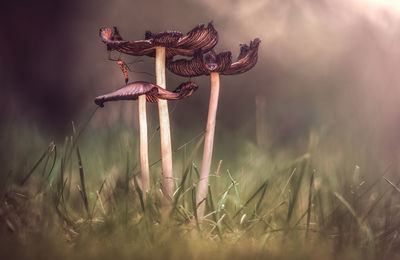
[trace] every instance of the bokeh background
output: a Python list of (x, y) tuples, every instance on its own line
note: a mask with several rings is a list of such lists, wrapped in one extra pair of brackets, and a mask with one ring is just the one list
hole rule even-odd
[[(111, 61), (98, 35), (99, 27), (107, 25), (117, 25), (123, 37), (132, 40), (143, 39), (145, 30), (156, 32), (175, 29), (185, 33), (198, 24), (212, 21), (220, 36), (216, 51), (231, 50), (235, 58), (239, 52), (239, 44), (248, 42), (258, 36), (261, 40), (258, 65), (243, 75), (222, 77), (216, 138), (221, 140), (227, 136), (247, 139), (259, 145), (271, 148), (290, 144), (293, 148), (305, 144), (311, 129), (316, 129), (325, 138), (369, 150), (383, 158), (392, 158), (400, 146), (400, 72), (400, 5), (397, 1), (357, 0), (320, 0), (316, 1), (298, 0), (248, 0), (158, 1), (99, 0), (95, 1), (13, 1), (2, 6), (1, 75), (1, 96), (0, 109), (2, 125), (22, 123), (38, 130), (42, 134), (60, 141), (70, 131), (70, 120), (81, 121), (95, 110), (94, 97), (123, 86), (123, 79), (119, 67)], [(209, 92), (209, 77), (193, 78), (201, 87), (191, 98), (175, 103), (171, 102), (173, 131), (194, 136), (205, 127)], [(97, 111), (90, 124), (91, 129), (114, 125), (120, 118), (133, 127), (137, 125), (136, 103), (135, 102), (111, 103)], [(153, 58), (144, 57), (130, 66), (136, 71), (154, 72)], [(172, 90), (185, 79), (167, 72), (167, 87)], [(151, 127), (156, 127), (157, 121), (156, 107), (149, 105), (149, 118)], [(130, 73), (131, 80), (154, 80), (151, 76), (141, 73)], [(135, 57), (121, 56), (128, 62), (136, 61)], [(6, 139), (6, 132), (3, 127), (2, 134)]]

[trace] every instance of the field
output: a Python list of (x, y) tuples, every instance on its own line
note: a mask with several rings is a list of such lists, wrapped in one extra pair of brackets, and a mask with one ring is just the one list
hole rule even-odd
[(196, 191), (203, 138), (203, 133), (174, 135), (174, 167), (176, 176), (173, 209), (169, 221), (161, 221), (160, 212), (161, 186), (161, 171), (157, 128), (149, 129), (154, 136), (150, 144), (151, 175), (152, 187), (146, 203), (142, 200), (138, 167), (138, 130), (121, 123), (116, 126), (93, 129), (88, 122), (90, 116), (72, 128), (64, 143), (54, 143), (37, 129), (21, 124), (3, 126), (3, 132), (9, 135), (2, 137), (1, 144), (7, 155), (2, 163), (2, 180), (0, 216), (1, 230), (1, 255), (6, 259), (52, 259), (56, 258), (93, 259), (125, 258), (146, 259), (379, 259), (394, 259), (400, 256), (399, 223), (400, 219), (398, 159), (378, 160), (368, 147), (356, 147), (349, 137), (338, 138), (323, 131), (312, 130), (306, 142), (260, 149), (253, 141), (227, 133), (224, 138), (217, 139), (207, 202), (206, 218), (200, 222), (194, 212)]
[[(264, 0), (213, 0), (125, 1), (46, 1), (13, 1), (2, 5), (3, 33), (0, 79), (0, 259), (328, 259), (400, 259), (400, 50), (400, 2), (368, 0)], [(166, 133), (164, 126), (159, 127), (159, 111), (156, 104), (133, 101), (108, 102), (101, 109), (93, 102), (95, 98), (123, 87), (128, 82), (144, 81), (163, 85), (163, 62), (167, 65), (165, 79), (167, 90), (173, 91), (183, 82), (192, 81), (200, 87), (188, 98), (168, 101), (169, 112), (162, 113), (165, 120), (170, 113), (174, 186), (170, 212), (163, 211), (164, 193), (172, 193), (161, 172), (170, 173), (170, 164), (161, 161), (160, 132)], [(139, 124), (138, 110), (147, 110), (150, 172), (150, 192), (144, 195), (148, 182), (141, 175), (140, 145)], [(213, 148), (209, 187), (199, 177), (207, 167), (203, 167), (203, 143)], [(216, 122), (214, 146), (206, 132), (208, 110), (212, 122)], [(202, 200), (207, 192), (205, 215), (203, 219), (196, 195)], [(183, 98), (182, 89), (163, 97)], [(194, 62), (182, 61), (182, 55), (194, 55)], [(124, 98), (138, 93), (130, 90), (117, 97)], [(171, 55), (163, 58), (163, 43)], [(101, 106), (105, 101), (104, 96), (96, 103)], [(210, 48), (223, 56), (214, 56)], [(154, 90), (145, 94), (155, 95)]]

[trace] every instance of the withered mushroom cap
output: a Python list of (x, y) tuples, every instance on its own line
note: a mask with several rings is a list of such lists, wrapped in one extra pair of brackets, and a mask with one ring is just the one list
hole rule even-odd
[(179, 59), (175, 61), (168, 61), (167, 66), (170, 71), (178, 75), (186, 77), (191, 77), (195, 76), (208, 75), (212, 72), (218, 72), (223, 75), (231, 75), (243, 73), (254, 67), (258, 59), (258, 50), (260, 39), (257, 38), (250, 42), (250, 45), (244, 44), (240, 45), (240, 53), (237, 59), (237, 61), (232, 63), (231, 52), (226, 51), (216, 54), (213, 50), (205, 54), (197, 51), (195, 55), (191, 60), (183, 59)]
[(177, 31), (168, 31), (154, 34), (148, 31), (145, 33), (145, 40), (133, 41), (126, 41), (122, 39), (116, 27), (104, 27), (100, 29), (100, 36), (103, 42), (107, 44), (107, 50), (115, 50), (127, 54), (137, 56), (147, 55), (148, 56), (155, 57), (155, 48), (158, 46), (166, 47), (166, 58), (169, 59), (176, 55), (193, 56), (197, 50), (201, 50), (203, 52), (207, 52), (213, 48), (218, 42), (218, 33), (210, 22), (206, 28), (203, 23), (197, 26), (185, 35)]
[(129, 84), (113, 92), (103, 95), (99, 96), (95, 98), (95, 103), (101, 107), (103, 107), (105, 102), (111, 101), (128, 100), (137, 100), (140, 95), (146, 95), (146, 101), (153, 103), (157, 103), (159, 99), (176, 100), (185, 98), (189, 96), (198, 89), (198, 85), (195, 83), (190, 81), (182, 83), (172, 92), (162, 88), (159, 86), (152, 83), (142, 81), (138, 81)]
[(222, 75), (233, 75), (243, 73), (249, 70), (255, 66), (257, 62), (258, 58), (258, 51), (259, 45), (261, 41), (259, 38), (257, 38), (250, 42), (250, 45), (244, 44), (240, 45), (240, 53), (238, 57), (236, 62), (232, 63), (227, 69), (221, 72)]

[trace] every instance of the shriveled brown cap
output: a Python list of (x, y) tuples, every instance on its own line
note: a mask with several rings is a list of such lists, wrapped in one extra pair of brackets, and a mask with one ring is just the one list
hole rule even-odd
[(222, 75), (233, 75), (243, 73), (249, 70), (255, 66), (257, 62), (258, 58), (258, 51), (259, 45), (261, 41), (259, 38), (257, 38), (250, 42), (250, 45), (244, 44), (241, 45), (240, 49), (240, 53), (238, 57), (236, 62), (232, 63), (228, 68), (222, 71), (221, 72)]
[(162, 88), (152, 83), (142, 81), (138, 81), (129, 84), (113, 92), (103, 95), (99, 96), (95, 98), (95, 103), (101, 107), (103, 107), (105, 102), (113, 101), (126, 100), (137, 100), (140, 95), (146, 95), (146, 101), (153, 103), (157, 103), (159, 99), (176, 100), (185, 98), (189, 96), (198, 89), (198, 85), (196, 83), (188, 81), (181, 84), (172, 92)]
[(106, 43), (108, 50), (115, 50), (127, 54), (137, 56), (141, 56), (145, 55), (153, 57), (155, 56), (155, 48), (158, 46), (166, 47), (166, 58), (169, 59), (176, 55), (193, 56), (196, 51), (208, 52), (218, 43), (218, 34), (211, 22), (207, 26), (200, 24), (184, 35), (180, 32), (176, 31), (168, 31), (154, 34), (148, 31), (146, 32), (144, 40), (132, 41), (126, 41), (122, 39), (116, 27), (104, 27), (100, 29), (100, 36), (103, 42)]
[(213, 72), (218, 72), (223, 75), (231, 75), (243, 73), (254, 67), (258, 59), (258, 50), (261, 40), (257, 38), (249, 43), (251, 45), (243, 44), (241, 45), (240, 52), (236, 62), (232, 62), (231, 52), (225, 51), (217, 54), (212, 50), (205, 54), (198, 52), (195, 55), (191, 60), (183, 59), (179, 59), (175, 61), (168, 61), (167, 66), (170, 71), (178, 75), (188, 77), (207, 75)]

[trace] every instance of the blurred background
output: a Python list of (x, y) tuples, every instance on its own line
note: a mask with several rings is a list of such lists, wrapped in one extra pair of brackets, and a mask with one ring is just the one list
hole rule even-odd
[[(216, 51), (230, 50), (235, 58), (239, 53), (239, 44), (248, 43), (256, 37), (261, 39), (258, 64), (249, 72), (235, 76), (222, 76), (216, 136), (217, 140), (244, 138), (261, 147), (275, 148), (290, 145), (294, 149), (307, 143), (310, 130), (315, 129), (326, 139), (373, 151), (382, 158), (392, 158), (400, 146), (400, 74), (398, 70), (400, 63), (400, 3), (393, 0), (320, 0), (316, 1), (298, 0), (245, 0), (159, 1), (97, 0), (93, 1), (44, 1), (10, 2), (2, 6), (1, 15), (3, 36), (1, 42), (1, 85), (2, 90), (0, 109), (2, 126), (24, 124), (46, 136), (61, 140), (70, 132), (70, 120), (80, 121), (89, 116), (96, 107), (93, 101), (95, 97), (123, 86), (124, 82), (120, 69), (114, 61), (109, 61), (105, 46), (97, 35), (101, 26), (117, 26), (125, 39), (135, 40), (143, 39), (145, 30), (155, 31), (176, 30), (186, 33), (198, 24), (212, 21), (220, 36)], [(194, 136), (205, 127), (210, 87), (208, 76), (193, 79), (201, 87), (190, 99), (170, 103), (173, 133)], [(109, 103), (97, 111), (89, 125), (93, 129), (111, 126), (121, 118), (128, 126), (137, 127), (136, 102)], [(154, 59), (143, 56), (140, 61), (129, 66), (134, 70), (154, 73)], [(167, 88), (172, 90), (185, 79), (167, 72)], [(157, 125), (157, 107), (149, 104), (149, 121), (153, 130)], [(130, 73), (130, 80), (154, 81), (153, 77), (140, 73)], [(138, 61), (136, 57), (120, 56), (127, 62)], [(7, 128), (3, 127), (2, 138), (6, 139)]]

